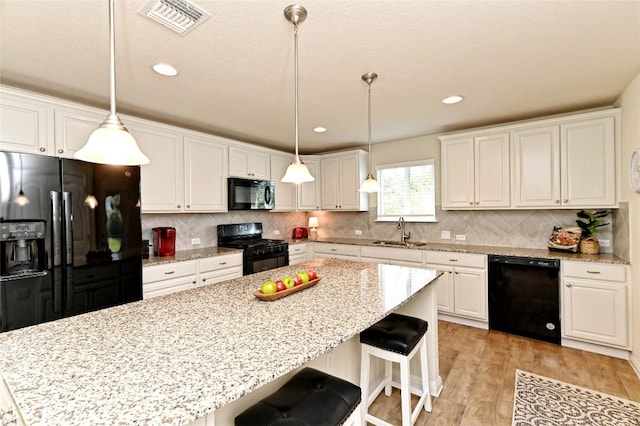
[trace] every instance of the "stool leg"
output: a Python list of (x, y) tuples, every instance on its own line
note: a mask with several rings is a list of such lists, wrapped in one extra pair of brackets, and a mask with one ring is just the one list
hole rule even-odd
[(410, 359), (409, 357), (403, 357), (400, 361), (400, 376), (401, 396), (402, 418), (402, 426), (412, 426), (411, 417), (411, 398), (409, 365)]
[(421, 371), (422, 381), (423, 393), (426, 393), (426, 397), (425, 401), (424, 406), (425, 411), (430, 412), (432, 411), (432, 401), (430, 393), (430, 389), (429, 368), (427, 359), (427, 353), (426, 338), (423, 337), (420, 350), (420, 357)]
[(392, 362), (388, 360), (385, 360), (385, 394), (387, 397), (391, 396), (392, 386)]
[(367, 423), (365, 423), (366, 414), (368, 413), (368, 409), (369, 403), (368, 403), (370, 387), (369, 385), (370, 375), (370, 358), (369, 351), (365, 347), (361, 345), (361, 365), (360, 384), (362, 395), (361, 399), (362, 417), (363, 425)]

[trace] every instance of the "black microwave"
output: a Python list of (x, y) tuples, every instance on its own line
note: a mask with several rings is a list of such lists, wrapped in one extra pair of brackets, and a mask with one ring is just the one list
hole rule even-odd
[(236, 178), (228, 178), (228, 210), (270, 210), (274, 208), (275, 204), (275, 182), (263, 180)]

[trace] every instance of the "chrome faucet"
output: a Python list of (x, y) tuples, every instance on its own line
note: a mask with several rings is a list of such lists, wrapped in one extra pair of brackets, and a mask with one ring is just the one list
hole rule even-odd
[(401, 215), (399, 218), (398, 224), (396, 228), (401, 230), (401, 243), (405, 243), (407, 241), (406, 240), (410, 239), (410, 232), (406, 233), (405, 230), (405, 223), (404, 219)]

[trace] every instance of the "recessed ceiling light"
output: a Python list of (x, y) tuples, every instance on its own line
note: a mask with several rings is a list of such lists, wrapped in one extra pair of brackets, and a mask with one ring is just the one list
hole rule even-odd
[(447, 104), (453, 104), (461, 102), (464, 98), (463, 97), (458, 95), (453, 95), (455, 96), (450, 96), (445, 98), (441, 100), (442, 103)]
[(318, 126), (320, 127), (315, 127), (313, 130), (314, 132), (319, 133), (323, 133), (327, 131), (328, 130), (324, 127)]
[(170, 77), (175, 76), (178, 74), (177, 70), (172, 65), (164, 63), (158, 63), (160, 64), (156, 64), (152, 67), (155, 72), (161, 75)]

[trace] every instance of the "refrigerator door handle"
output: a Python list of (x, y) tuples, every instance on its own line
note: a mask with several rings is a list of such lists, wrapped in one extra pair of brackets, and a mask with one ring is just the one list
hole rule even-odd
[(73, 265), (73, 243), (72, 220), (72, 192), (63, 191), (62, 194), (62, 212), (64, 244), (64, 251), (63, 264), (64, 268), (63, 275), (63, 280), (65, 287), (66, 300), (65, 303), (65, 311), (72, 311), (74, 307), (74, 288)]
[(63, 297), (62, 272), (61, 268), (62, 260), (62, 206), (61, 193), (58, 191), (50, 191), (52, 219), (51, 222), (51, 245), (53, 265), (51, 269), (52, 275), (52, 292), (53, 312), (60, 313), (63, 309)]

